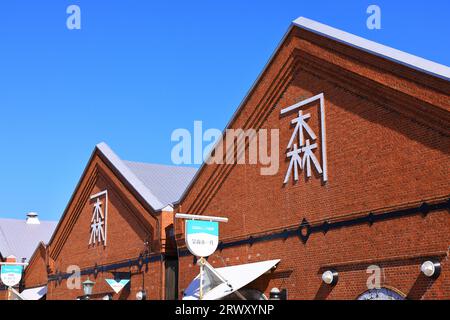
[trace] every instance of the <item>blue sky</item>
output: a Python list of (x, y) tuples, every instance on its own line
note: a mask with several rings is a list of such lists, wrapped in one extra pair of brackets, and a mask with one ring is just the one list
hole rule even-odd
[[(122, 159), (171, 164), (170, 151), (174, 144), (170, 139), (172, 131), (177, 128), (192, 129), (194, 120), (202, 120), (204, 128), (223, 128), (262, 69), (293, 19), (304, 16), (358, 35), (446, 65), (450, 65), (450, 16), (450, 1), (322, 1), (204, 0), (184, 1), (122, 0), (39, 0), (14, 0), (0, 3), (0, 217), (24, 218), (27, 211), (37, 211), (43, 220), (57, 220), (61, 215), (96, 143), (106, 141)], [(366, 29), (366, 9), (371, 3), (381, 7), (382, 30)], [(81, 7), (81, 30), (68, 30), (66, 26), (66, 9), (71, 3)]]

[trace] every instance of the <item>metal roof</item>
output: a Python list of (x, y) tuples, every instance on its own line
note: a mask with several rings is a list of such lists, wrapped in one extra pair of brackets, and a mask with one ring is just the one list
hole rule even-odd
[(21, 220), (17, 219), (10, 219), (0, 218), (0, 254), (4, 257), (11, 255), (15, 256), (20, 263), (23, 257), (28, 262), (40, 242), (48, 243), (49, 240), (57, 224), (57, 221), (40, 221), (40, 224), (27, 224), (25, 219)]
[(110, 148), (106, 143), (102, 142), (95, 147), (108, 159), (111, 164), (135, 190), (155, 211), (159, 211), (168, 205), (178, 202), (181, 196), (197, 172), (197, 168), (144, 163), (125, 161), (119, 158)]
[(138, 177), (157, 199), (162, 204), (161, 208), (169, 204), (173, 204), (174, 202), (178, 201), (184, 191), (196, 173), (197, 169), (192, 167), (183, 167), (153, 164), (123, 161), (128, 168)]

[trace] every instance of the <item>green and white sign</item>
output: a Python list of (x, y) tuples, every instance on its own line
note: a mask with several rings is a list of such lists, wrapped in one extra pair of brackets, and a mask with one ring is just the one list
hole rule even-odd
[(198, 257), (207, 257), (211, 255), (217, 249), (219, 236), (219, 226), (218, 222), (211, 221), (197, 220), (186, 220), (186, 238), (185, 238), (187, 247), (192, 254)]
[(1, 268), (0, 277), (4, 285), (7, 286), (12, 287), (16, 285), (20, 282), (22, 275), (23, 267), (20, 265), (2, 265)]

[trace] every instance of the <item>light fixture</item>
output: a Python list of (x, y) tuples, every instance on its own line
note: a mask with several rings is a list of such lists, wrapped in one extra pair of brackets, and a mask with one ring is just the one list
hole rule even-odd
[(112, 296), (109, 294), (105, 295), (102, 299), (103, 300), (112, 300)]
[(269, 300), (287, 300), (287, 289), (280, 289), (276, 287), (272, 288), (269, 294)]
[(325, 283), (328, 285), (334, 285), (337, 283), (338, 279), (338, 275), (337, 271), (331, 269), (326, 271), (322, 274), (322, 279), (324, 283)]
[(423, 262), (421, 266), (421, 272), (426, 276), (432, 278), (436, 278), (439, 276), (441, 268), (441, 264), (440, 263), (436, 261), (429, 260), (424, 262)]
[(96, 282), (91, 281), (88, 279), (82, 283), (83, 285), (83, 290), (86, 297), (88, 299), (91, 294), (92, 294), (92, 290), (95, 283)]
[(281, 293), (279, 289), (276, 287), (275, 287), (271, 289), (269, 296), (269, 300), (280, 300), (280, 293)]
[(141, 290), (137, 292), (136, 295), (136, 300), (146, 300), (147, 296), (146, 298), (146, 294), (145, 290)]

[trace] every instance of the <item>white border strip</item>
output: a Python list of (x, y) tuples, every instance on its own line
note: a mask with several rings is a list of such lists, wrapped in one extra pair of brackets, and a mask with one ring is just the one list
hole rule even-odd
[(396, 49), (366, 39), (315, 21), (304, 17), (300, 17), (292, 22), (294, 25), (307, 30), (348, 45), (385, 58), (420, 71), (433, 75), (446, 80), (450, 80), (450, 69), (449, 67)]

